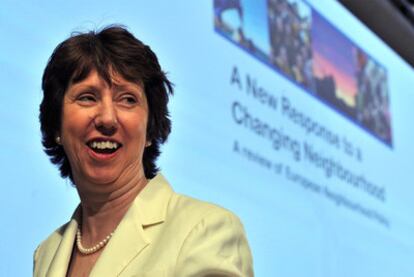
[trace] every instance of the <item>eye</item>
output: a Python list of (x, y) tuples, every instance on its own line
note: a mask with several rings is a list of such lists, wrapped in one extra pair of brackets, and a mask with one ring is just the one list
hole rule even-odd
[(90, 93), (82, 93), (84, 94), (80, 94), (77, 98), (77, 101), (84, 103), (96, 102), (96, 98), (94, 94)]
[(131, 94), (125, 94), (120, 97), (120, 102), (125, 105), (130, 106), (132, 106), (138, 103), (138, 101), (136, 97), (137, 96), (135, 96)]

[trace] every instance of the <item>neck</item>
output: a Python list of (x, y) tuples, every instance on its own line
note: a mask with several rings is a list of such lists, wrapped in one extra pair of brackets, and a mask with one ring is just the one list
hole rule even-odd
[[(115, 230), (134, 200), (141, 190), (144, 188), (148, 181), (143, 174), (137, 174), (134, 178), (120, 184), (120, 180), (116, 180), (113, 184), (96, 185), (90, 184), (81, 186), (77, 185), (78, 191), (81, 201), (82, 221), (81, 225), (82, 229), (82, 241), (86, 246), (91, 245), (101, 240)], [(95, 189), (90, 189), (101, 186), (105, 186), (103, 190)]]

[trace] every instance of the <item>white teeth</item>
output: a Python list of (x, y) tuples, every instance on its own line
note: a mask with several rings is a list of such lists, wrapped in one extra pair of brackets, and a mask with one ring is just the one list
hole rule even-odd
[(103, 141), (99, 142), (93, 141), (90, 145), (92, 148), (97, 149), (117, 149), (118, 147), (118, 143), (109, 141)]

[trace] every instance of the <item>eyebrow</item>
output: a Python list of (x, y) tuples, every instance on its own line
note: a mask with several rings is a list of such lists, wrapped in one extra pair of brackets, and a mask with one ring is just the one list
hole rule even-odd
[(129, 92), (137, 95), (139, 98), (146, 97), (145, 94), (144, 88), (140, 85), (136, 84), (117, 84), (113, 83), (112, 85), (113, 89), (113, 92), (115, 95), (119, 93), (126, 92), (124, 91)]
[(94, 85), (90, 85), (78, 83), (79, 84), (73, 84), (71, 88), (68, 89), (71, 90), (75, 89), (75, 91), (84, 90), (89, 90), (95, 92), (99, 90), (98, 86)]
[(133, 89), (135, 90), (140, 88), (140, 86), (139, 85), (127, 84), (117, 84), (113, 83), (112, 86), (114, 88), (117, 90), (126, 90)]
[[(115, 94), (116, 94), (126, 90), (131, 92), (135, 92), (141, 97), (146, 93), (143, 91), (141, 92), (141, 88), (143, 90), (143, 87), (138, 84), (117, 84), (113, 83), (112, 86), (114, 95)], [(88, 84), (78, 83), (72, 85), (72, 89), (76, 92), (86, 90), (94, 93), (98, 92), (103, 88), (99, 85), (93, 84)]]

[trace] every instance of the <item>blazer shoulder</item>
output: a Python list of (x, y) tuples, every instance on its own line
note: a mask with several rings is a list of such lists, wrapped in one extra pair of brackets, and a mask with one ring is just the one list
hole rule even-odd
[[(175, 194), (170, 204), (170, 208), (174, 208), (174, 220), (180, 225), (173, 230), (182, 230), (182, 240), (176, 261), (176, 274), (173, 276), (207, 276), (211, 275), (249, 277), (253, 276), (253, 262), (251, 252), (244, 229), (243, 225), (238, 217), (230, 211), (222, 207), (186, 196)], [(177, 236), (177, 231), (174, 236), (178, 238), (181, 234)]]
[(38, 245), (34, 253), (34, 260), (35, 262), (39, 259), (43, 257), (45, 254), (45, 252), (52, 250), (54, 252), (57, 248), (65, 230), (69, 222), (67, 222), (58, 228), (53, 232), (44, 240)]
[(169, 207), (169, 212), (173, 212), (175, 217), (176, 216), (182, 215), (187, 217), (187, 219), (197, 219), (199, 220), (212, 214), (227, 216), (238, 218), (233, 212), (218, 205), (207, 202), (190, 197), (185, 195), (174, 193), (170, 200)]
[(231, 223), (235, 228), (235, 226), (244, 233), (244, 227), (239, 217), (231, 211), (218, 205), (203, 201), (184, 195), (174, 193), (170, 200), (167, 211), (166, 220), (173, 224), (178, 224), (180, 230), (187, 234), (193, 230), (198, 225), (210, 225), (221, 224), (224, 222)]

